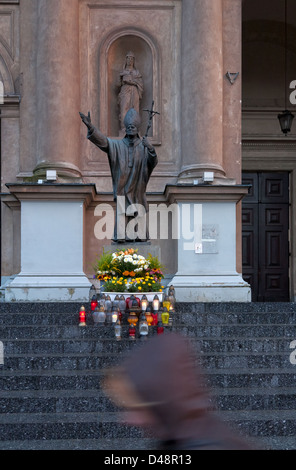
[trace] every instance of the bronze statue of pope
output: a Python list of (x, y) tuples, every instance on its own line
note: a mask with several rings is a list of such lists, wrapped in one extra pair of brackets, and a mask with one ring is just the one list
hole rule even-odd
[[(103, 151), (107, 153), (111, 173), (113, 188), (114, 202), (120, 195), (125, 201), (125, 209), (134, 204), (141, 205), (148, 214), (148, 206), (146, 196), (146, 191), (149, 179), (158, 161), (155, 149), (151, 144), (147, 137), (140, 138), (139, 134), (139, 130), (141, 122), (138, 112), (132, 108), (127, 112), (124, 121), (126, 135), (123, 139), (113, 139), (105, 136), (92, 124), (90, 114), (86, 115), (80, 113), (81, 120), (86, 126), (88, 130), (87, 138), (95, 145)], [(117, 229), (116, 216), (114, 235), (113, 240), (117, 242), (131, 241), (131, 239), (127, 237), (122, 238), (122, 232), (118, 238)], [(145, 241), (148, 237), (147, 232), (143, 240), (143, 236), (132, 241)]]

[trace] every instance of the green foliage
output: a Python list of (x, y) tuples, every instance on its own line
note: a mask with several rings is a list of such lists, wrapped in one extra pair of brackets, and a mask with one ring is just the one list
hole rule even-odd
[(112, 253), (110, 252), (105, 252), (103, 249), (103, 252), (99, 259), (96, 260), (96, 262), (93, 267), (95, 271), (96, 272), (100, 271), (101, 272), (109, 272), (111, 269)]
[(156, 256), (152, 256), (150, 253), (147, 258), (148, 262), (149, 260), (149, 265), (150, 269), (156, 270), (163, 271), (164, 267), (163, 266), (160, 262)]

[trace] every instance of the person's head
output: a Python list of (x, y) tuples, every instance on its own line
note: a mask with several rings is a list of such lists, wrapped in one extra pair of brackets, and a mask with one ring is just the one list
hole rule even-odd
[(178, 335), (166, 333), (165, 335), (160, 335), (150, 338), (142, 348), (134, 349), (129, 357), (122, 367), (110, 373), (105, 383), (105, 391), (118, 406), (125, 409), (124, 417), (127, 424), (151, 428), (160, 439), (174, 439), (185, 436), (189, 430), (186, 423), (193, 417), (204, 414), (208, 408), (208, 398), (201, 377), (195, 367), (191, 351), (185, 338)]
[(127, 135), (133, 137), (138, 135), (139, 130), (141, 123), (140, 117), (137, 111), (133, 108), (131, 108), (127, 113), (124, 120), (124, 123)]
[(125, 420), (127, 424), (148, 428), (149, 434), (161, 440), (161, 445), (194, 445), (188, 449), (196, 448), (195, 444), (203, 449), (250, 450), (249, 444), (243, 441), (215, 414), (211, 414), (212, 408), (203, 375), (197, 366), (195, 353), (190, 344), (183, 336), (169, 332), (149, 338), (141, 348), (133, 348), (128, 357), (122, 364), (120, 368), (110, 373), (105, 385), (105, 391), (118, 406), (125, 409)]

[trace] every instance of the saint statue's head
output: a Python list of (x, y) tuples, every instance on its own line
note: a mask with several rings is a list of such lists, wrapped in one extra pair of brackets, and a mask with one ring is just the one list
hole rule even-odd
[(125, 67), (127, 66), (131, 66), (130, 67), (135, 65), (135, 56), (133, 52), (131, 51), (129, 51), (126, 55), (125, 63)]
[(141, 121), (139, 113), (133, 108), (131, 108), (127, 113), (124, 120), (124, 125), (126, 130), (126, 134), (129, 135), (137, 135), (140, 127), (141, 125)]

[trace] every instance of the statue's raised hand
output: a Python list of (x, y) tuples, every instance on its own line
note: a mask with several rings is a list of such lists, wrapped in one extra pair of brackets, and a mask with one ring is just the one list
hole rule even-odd
[(93, 124), (91, 122), (91, 116), (89, 111), (87, 116), (80, 112), (81, 113), (79, 113), (83, 123), (85, 124), (88, 129), (93, 129)]

